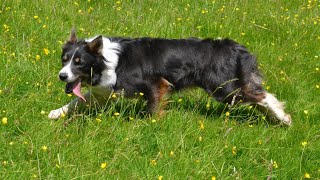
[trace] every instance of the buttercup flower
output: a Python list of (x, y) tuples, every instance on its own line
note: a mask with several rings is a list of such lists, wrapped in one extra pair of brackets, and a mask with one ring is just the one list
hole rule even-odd
[(172, 156), (174, 156), (174, 151), (170, 151), (169, 155)]
[(236, 155), (237, 151), (237, 149), (235, 145), (232, 149), (232, 154), (235, 155)]
[(307, 141), (305, 141), (300, 144), (304, 147), (308, 144)]
[(204, 125), (203, 121), (199, 121), (200, 129), (203, 130), (204, 129)]
[(36, 55), (36, 60), (39, 61), (41, 59), (40, 55)]
[(157, 165), (157, 161), (156, 160), (152, 160), (151, 159), (150, 164), (154, 166)]
[(96, 120), (99, 124), (102, 120), (100, 118), (96, 118)]
[(101, 163), (100, 167), (101, 169), (105, 169), (107, 167), (107, 163), (106, 162), (102, 162), (104, 163)]
[(304, 178), (308, 179), (311, 178), (310, 174), (309, 173), (305, 173), (304, 176)]
[(48, 48), (44, 48), (43, 50), (45, 55), (48, 55), (50, 52)]
[(278, 168), (278, 165), (276, 161), (275, 162), (274, 160), (272, 165), (275, 169)]
[(2, 124), (5, 125), (8, 123), (8, 119), (5, 117), (3, 118), (2, 119)]
[(48, 147), (44, 145), (44, 146), (41, 147), (42, 151), (46, 152), (48, 149)]

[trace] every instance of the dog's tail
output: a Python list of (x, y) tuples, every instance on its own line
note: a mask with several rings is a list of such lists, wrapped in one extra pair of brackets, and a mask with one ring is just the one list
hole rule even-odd
[(262, 76), (260, 72), (259, 71), (257, 64), (256, 57), (249, 52), (244, 46), (238, 45), (237, 44), (236, 49), (239, 53), (238, 58), (238, 73), (241, 85), (241, 90), (246, 100), (251, 101), (257, 102), (261, 101), (264, 97), (264, 89), (262, 85)]

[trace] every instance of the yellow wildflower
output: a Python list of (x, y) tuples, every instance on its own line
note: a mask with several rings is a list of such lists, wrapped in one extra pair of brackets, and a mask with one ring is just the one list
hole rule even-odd
[(41, 59), (40, 55), (36, 55), (36, 60), (39, 61)]
[(200, 11), (202, 12), (200, 13), (204, 14), (208, 13), (208, 10), (205, 9)]
[(173, 155), (174, 157), (174, 151), (170, 151), (169, 155), (172, 157)]
[(36, 15), (32, 18), (36, 19), (39, 19), (39, 16)]
[(105, 169), (107, 167), (107, 163), (106, 162), (102, 162), (104, 163), (101, 163), (100, 167), (101, 169)]
[(8, 161), (3, 161), (2, 163), (5, 167), (8, 163)]
[(210, 109), (210, 104), (209, 101), (206, 105), (206, 109)]
[(278, 165), (276, 161), (275, 162), (274, 160), (272, 165), (275, 169), (278, 168)]
[(103, 121), (99, 118), (96, 118), (97, 123), (99, 123)]
[(121, 114), (117, 112), (116, 113), (115, 111), (114, 116), (119, 116)]
[(2, 119), (2, 124), (5, 125), (8, 123), (8, 119), (5, 117), (3, 118)]
[(159, 176), (158, 179), (158, 180), (162, 180), (163, 178), (163, 176)]
[(204, 129), (204, 125), (203, 121), (199, 121), (201, 131), (202, 130)]
[(10, 26), (9, 26), (5, 24), (3, 24), (3, 27), (5, 32), (9, 32), (10, 30)]
[(306, 114), (308, 114), (308, 110), (304, 110), (304, 112), (303, 110), (304, 114), (308, 115)]
[(48, 55), (50, 52), (48, 48), (44, 48), (43, 50), (45, 55)]
[(152, 119), (152, 123), (155, 123), (157, 121), (154, 119)]
[(236, 155), (237, 151), (236, 147), (235, 145), (232, 149), (232, 154), (235, 155)]
[(144, 93), (140, 92), (139, 94), (140, 96), (144, 96)]
[(47, 113), (43, 110), (41, 110), (40, 114), (43, 115)]
[(216, 178), (217, 177), (213, 176), (212, 175), (211, 180), (216, 180)]
[(41, 148), (45, 153), (48, 149), (48, 147), (44, 145), (44, 146), (41, 147)]
[(157, 165), (157, 161), (156, 160), (152, 160), (151, 159), (150, 164), (154, 166)]
[(201, 135), (198, 139), (200, 142), (204, 139), (202, 137)]
[(304, 178), (308, 179), (311, 178), (310, 174), (309, 173), (305, 173), (304, 176)]
[(230, 116), (230, 112), (226, 112), (225, 114), (227, 118), (228, 117)]
[(308, 143), (309, 142), (305, 141), (301, 143), (301, 144), (304, 148)]
[(88, 13), (90, 13), (94, 10), (93, 9), (92, 7), (89, 7), (88, 11), (87, 9)]
[(184, 100), (181, 98), (180, 98), (178, 99), (178, 103), (180, 103)]

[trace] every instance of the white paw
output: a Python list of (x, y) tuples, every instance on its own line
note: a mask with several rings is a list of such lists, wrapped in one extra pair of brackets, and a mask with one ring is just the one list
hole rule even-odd
[(289, 126), (292, 125), (292, 120), (290, 114), (285, 114), (285, 115), (281, 120), (283, 123)]
[(64, 106), (58, 109), (54, 110), (53, 110), (48, 114), (48, 118), (51, 119), (57, 119), (61, 117), (64, 117), (68, 111), (68, 110), (67, 106)]

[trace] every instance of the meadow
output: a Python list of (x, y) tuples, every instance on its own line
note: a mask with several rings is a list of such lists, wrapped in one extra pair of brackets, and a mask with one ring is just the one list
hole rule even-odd
[[(0, 179), (205, 179), (320, 179), (320, 4), (319, 0), (268, 0), (264, 1), (254, 0), (229, 1), (205, 0), (158, 1), (148, 0), (104, 0), (100, 1), (90, 0), (55, 1), (45, 0), (31, 1), (23, 0), (1, 0), (0, 7)], [(289, 127), (280, 125), (268, 118), (253, 106), (238, 106), (230, 108), (215, 101), (200, 89), (192, 89), (176, 93), (169, 97), (166, 116), (146, 116), (140, 113), (145, 109), (142, 98), (127, 100), (117, 96), (104, 107), (95, 108), (83, 114), (52, 120), (46, 118), (49, 112), (69, 102), (75, 96), (64, 94), (65, 83), (59, 81), (57, 75), (61, 67), (60, 56), (62, 45), (68, 37), (73, 25), (77, 30), (77, 36), (85, 38), (100, 34), (107, 36), (183, 38), (193, 37), (206, 38), (231, 38), (246, 46), (258, 58), (259, 66), (264, 75), (264, 87), (286, 103), (286, 111), (292, 115), (293, 125)]]

